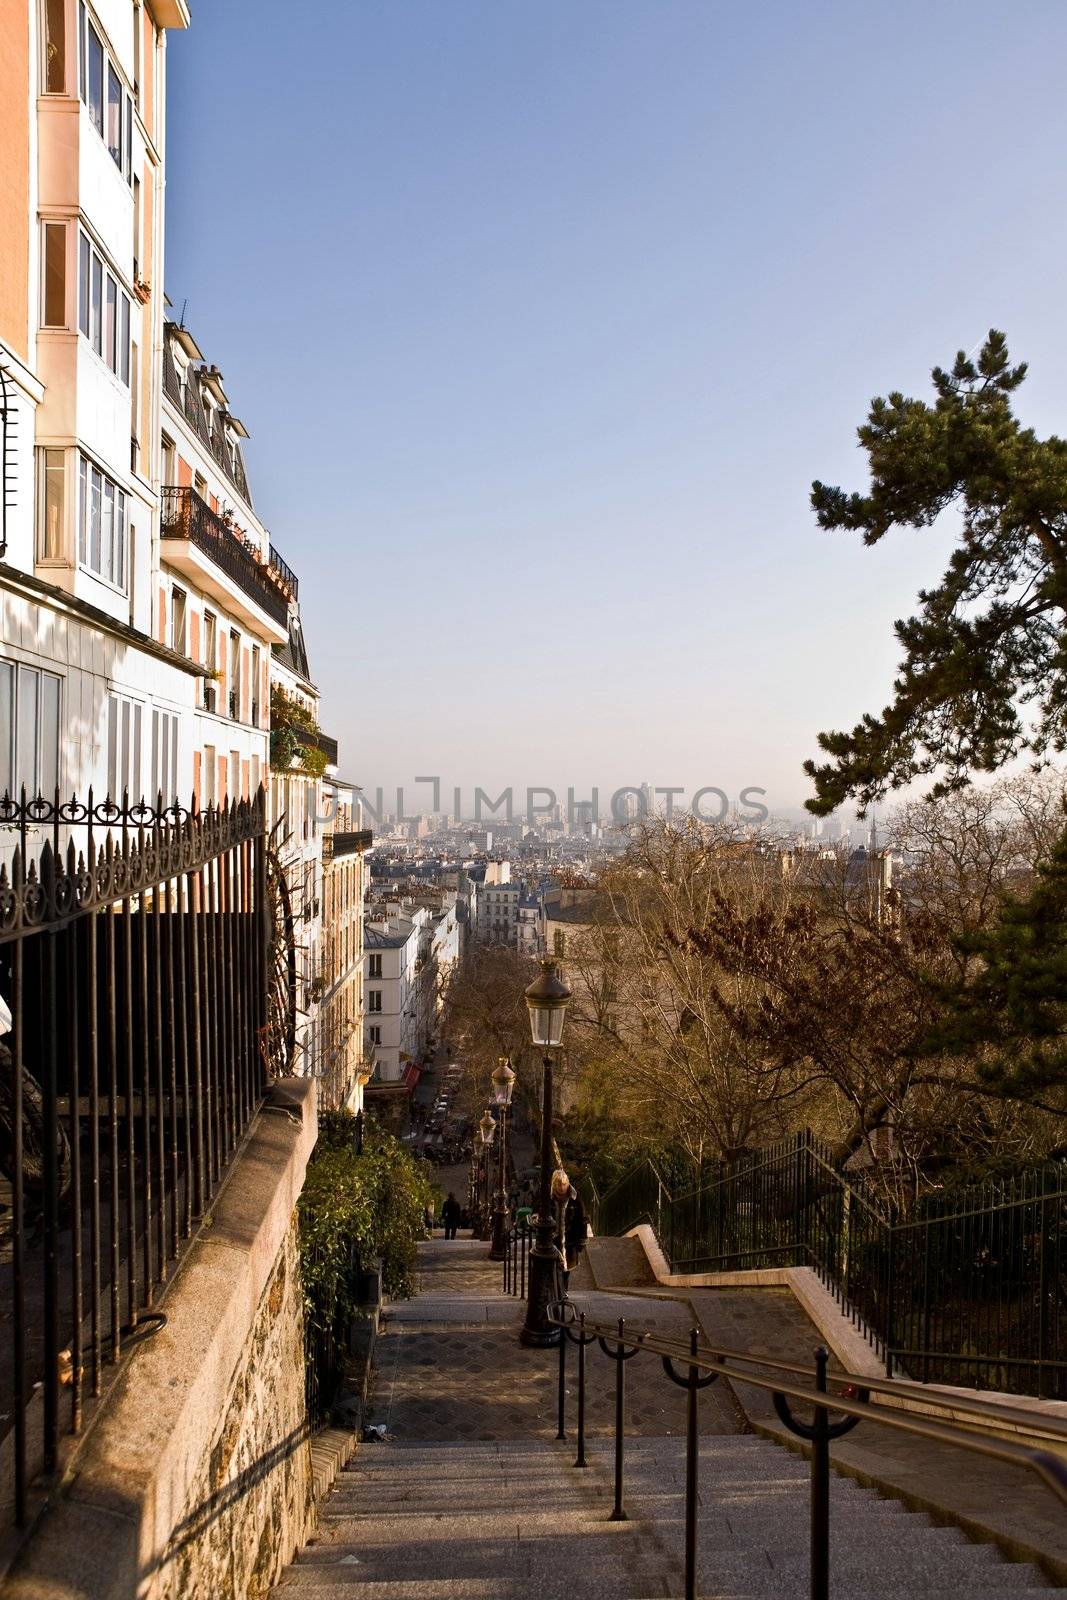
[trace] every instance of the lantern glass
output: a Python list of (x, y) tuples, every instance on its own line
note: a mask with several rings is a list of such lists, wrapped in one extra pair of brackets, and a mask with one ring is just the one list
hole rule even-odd
[(547, 959), (542, 961), (542, 974), (526, 989), (526, 998), (530, 1016), (531, 1034), (534, 1045), (543, 1048), (557, 1048), (561, 1045), (565, 1015), (571, 992), (561, 979), (555, 962)]
[(507, 1058), (501, 1057), (498, 1066), (491, 1076), (495, 1103), (502, 1108), (510, 1105), (516, 1076)]
[(497, 1124), (491, 1113), (487, 1110), (479, 1122), (480, 1137), (483, 1145), (487, 1147), (492, 1144), (496, 1132)]

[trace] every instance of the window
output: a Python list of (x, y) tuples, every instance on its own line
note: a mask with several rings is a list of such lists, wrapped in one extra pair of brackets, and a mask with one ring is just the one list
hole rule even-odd
[(135, 283), (140, 279), (141, 229), (141, 188), (140, 179), (135, 176), (133, 180), (133, 198), (134, 204), (133, 227), (133, 275)]
[(261, 653), (258, 646), (253, 646), (251, 654), (251, 720), (253, 725), (258, 727), (260, 719), (260, 697)]
[(130, 301), (118, 282), (86, 235), (82, 233), (79, 239), (79, 329), (115, 375), (128, 387), (130, 380)]
[(382, 992), (379, 990), (369, 990), (367, 998), (368, 1002), (368, 1011), (372, 1014), (380, 1014), (382, 1011)]
[[(161, 445), (162, 471), (162, 481), (164, 486), (173, 486), (175, 482), (175, 445), (169, 437), (163, 434)], [(213, 666), (216, 664), (208, 657), (208, 664)]]
[[(86, 21), (86, 38), (87, 86), (83, 88), (83, 96), (87, 105), (90, 118), (99, 133), (103, 135), (104, 126), (103, 109), (104, 52), (102, 43), (93, 25)], [(81, 10), (84, 16), (84, 5)]]
[(152, 716), (152, 783), (150, 797), (153, 805), (158, 795), (162, 795), (164, 804), (170, 804), (177, 800), (178, 764), (178, 718), (176, 714), (153, 709)]
[(171, 632), (170, 645), (173, 650), (184, 655), (187, 650), (186, 640), (187, 628), (187, 596), (183, 590), (174, 584), (171, 594)]
[(122, 590), (126, 585), (126, 536), (128, 499), (127, 494), (85, 457), (79, 456), (78, 537), (78, 558), (81, 565)]
[(380, 953), (369, 955), (369, 977), (379, 979), (382, 977), (382, 957)]
[(123, 114), (123, 98), (121, 82), (113, 65), (109, 62), (107, 72), (108, 83), (107, 102), (106, 137), (109, 152), (116, 164), (122, 167)]
[(31, 666), (0, 660), (0, 791), (14, 796), (24, 785), (29, 795), (53, 795), (59, 781), (59, 712), (60, 678)]
[(65, 90), (66, 47), (65, 32), (65, 0), (46, 0), (44, 11), (45, 35), (44, 89), (46, 93), (62, 94)]
[(240, 715), (240, 634), (236, 631), (231, 631), (229, 637), (229, 716), (236, 721)]
[(128, 387), (130, 383), (130, 302), (127, 296), (120, 292), (119, 297), (118, 341), (118, 358), (115, 370), (123, 383)]
[(91, 252), (91, 297), (89, 313), (89, 336), (91, 344), (98, 355), (103, 354), (103, 265), (99, 256)]
[[(109, 153), (128, 184), (132, 181), (133, 98), (126, 89), (116, 62), (112, 59), (92, 22), (88, 20), (85, 4), (79, 5), (79, 93), (87, 107), (90, 120), (106, 143)], [(46, 0), (49, 16), (54, 9), (61, 19), (65, 0)], [(48, 30), (51, 41), (51, 23), (49, 19)]]
[(562, 958), (565, 954), (565, 937), (563, 931), (557, 930), (554, 933), (554, 955)]
[(203, 755), (201, 782), (201, 807), (213, 806), (217, 804), (217, 759), (215, 746), (205, 745)]
[(44, 267), (42, 321), (44, 327), (66, 327), (66, 244), (67, 228), (65, 222), (46, 222), (43, 227), (43, 259)]
[(108, 696), (108, 796), (118, 802), (126, 792), (134, 799), (140, 798), (142, 793), (142, 704), (123, 695), (113, 693)]
[(78, 292), (79, 314), (79, 329), (86, 338), (90, 339), (90, 313), (91, 251), (89, 241), (85, 234), (79, 234), (79, 287)]
[(64, 525), (65, 491), (65, 456), (61, 449), (45, 449), (39, 452), (41, 483), (41, 513), (39, 545), (39, 555), (42, 560), (55, 560), (63, 558), (65, 550)]
[(231, 801), (237, 801), (241, 796), (240, 752), (231, 750), (229, 761), (229, 797)]

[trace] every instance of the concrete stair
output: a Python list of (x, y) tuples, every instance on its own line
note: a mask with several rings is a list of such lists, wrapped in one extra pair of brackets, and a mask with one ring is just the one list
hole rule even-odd
[[(626, 1454), (627, 1522), (610, 1523), (612, 1448), (607, 1440), (592, 1447), (588, 1472), (574, 1470), (572, 1446), (518, 1442), (364, 1446), (320, 1512), (318, 1538), (289, 1570), (276, 1594), (309, 1600), (503, 1600), (535, 1594), (542, 1600), (645, 1600), (681, 1592), (684, 1498), (684, 1441), (646, 1437), (628, 1441)], [(808, 1593), (808, 1476), (804, 1464), (768, 1442), (743, 1436), (706, 1438), (701, 1442), (700, 1593), (720, 1600), (774, 1600)], [(950, 1600), (1054, 1594), (1036, 1568), (1006, 1563), (993, 1546), (969, 1543), (961, 1533), (835, 1475), (831, 1489), (832, 1594), (843, 1600)]]
[[(525, 1351), (499, 1328), (505, 1313), (518, 1324), (518, 1304), (500, 1298), (496, 1278), (486, 1271), (484, 1243), (436, 1241), (421, 1247), (422, 1294), (389, 1313), (393, 1352), (378, 1374), (378, 1404), (397, 1421), (393, 1442), (362, 1445), (318, 1510), (318, 1530), (274, 1590), (276, 1600), (564, 1600), (647, 1600), (683, 1594), (685, 1441), (660, 1427), (626, 1437), (626, 1522), (611, 1523), (613, 1440), (602, 1435), (587, 1442), (588, 1470), (575, 1470), (573, 1436), (565, 1445), (534, 1434), (541, 1412), (520, 1394), (538, 1360), (551, 1378), (554, 1353)], [(707, 1600), (804, 1600), (808, 1593), (809, 1476), (806, 1461), (775, 1443), (725, 1427), (700, 1440), (699, 1593)], [(959, 1531), (835, 1473), (831, 1480), (831, 1594), (834, 1600), (1008, 1600), (1035, 1595), (1067, 1599), (1067, 1590), (1052, 1590), (1036, 1566), (1007, 1563), (994, 1545), (972, 1543)], [(448, 1374), (429, 1354), (426, 1339), (437, 1333), (465, 1358), (465, 1382), (514, 1389), (520, 1429), (455, 1438), (449, 1431), (455, 1411), (441, 1401)], [(619, 1298), (587, 1285), (581, 1297), (592, 1315), (621, 1315)], [(396, 1363), (408, 1374), (401, 1398), (390, 1412)], [(637, 1267), (620, 1253), (610, 1262), (613, 1272)], [(414, 1388), (420, 1398), (416, 1408), (403, 1399)]]

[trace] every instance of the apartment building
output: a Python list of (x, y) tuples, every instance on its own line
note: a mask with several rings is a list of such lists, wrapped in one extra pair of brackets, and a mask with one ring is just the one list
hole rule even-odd
[(265, 778), (269, 763), (271, 649), (288, 645), (290, 605), (297, 601), (297, 579), (274, 549), (254, 509), (241, 449), (248, 431), (232, 411), (218, 366), (206, 364), (192, 333), (180, 323), (166, 321), (163, 332), (159, 569), (154, 600), (156, 639), (203, 667), (191, 729), (191, 775), (193, 788), (202, 806), (252, 794)]
[(425, 1007), (420, 998), (420, 979), (423, 968), (420, 958), (424, 930), (430, 922), (428, 911), (414, 907), (409, 914), (396, 914), (366, 923), (364, 935), (364, 983), (366, 1040), (375, 1057), (375, 1070), (369, 1095), (372, 1099), (376, 1085), (414, 1085), (416, 1068), (425, 1047)]
[(0, 533), (0, 789), (145, 794), (172, 784), (172, 764), (192, 778), (187, 741), (200, 668), (160, 639), (152, 621), (160, 429), (166, 34), (189, 24), (185, 0), (11, 0), (0, 9), (0, 136), (5, 180), (0, 191), (0, 448), (3, 488)]
[(319, 695), (311, 676), (298, 600), (295, 593), (289, 608), (286, 642), (272, 648), (270, 664), (270, 775), (269, 812), (287, 877), (297, 934), (297, 1009), (298, 1071), (311, 1072), (316, 1057), (323, 922), (323, 842), (326, 817), (324, 783), (337, 772), (337, 743), (322, 732), (318, 725)]
[(503, 881), (491, 882), (488, 876), (478, 896), (477, 921), (478, 935), (482, 942), (515, 946), (518, 941), (519, 909), (522, 889), (519, 882)]
[(324, 781), (325, 817), (323, 843), (323, 903), (319, 969), (314, 978), (318, 1009), (312, 1071), (320, 1083), (320, 1105), (327, 1109), (362, 1110), (364, 1085), (374, 1066), (374, 1053), (364, 1047), (364, 904), (366, 889), (366, 853), (372, 842), (371, 832), (363, 828), (362, 808), (357, 788), (338, 779)]

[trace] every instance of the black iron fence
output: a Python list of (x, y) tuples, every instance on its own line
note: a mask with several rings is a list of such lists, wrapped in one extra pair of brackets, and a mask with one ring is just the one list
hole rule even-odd
[(813, 1268), (894, 1372), (920, 1379), (1067, 1399), (1067, 1163), (1050, 1163), (1009, 1180), (929, 1195), (906, 1213), (875, 1198), (862, 1180), (840, 1169), (814, 1135), (805, 1132), (743, 1159), (705, 1168), (698, 1183), (683, 1189), (646, 1161), (600, 1198), (598, 1232), (620, 1233), (642, 1222), (651, 1224), (674, 1272), (697, 1273), (805, 1265)]
[(164, 1323), (155, 1302), (198, 1218), (204, 1215), (260, 1101), (266, 1070), (269, 899), (263, 791), (253, 799), (204, 812), (132, 803), (0, 800), (0, 1223), (0, 1520), (26, 1521), (32, 1481), (59, 1466), (63, 1434), (77, 1433), (123, 1351)]

